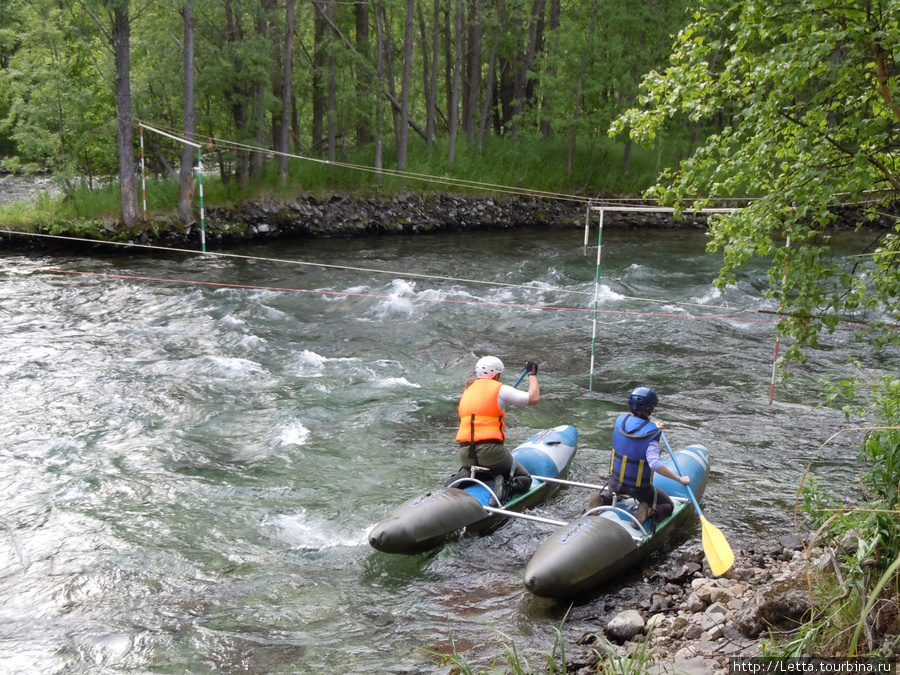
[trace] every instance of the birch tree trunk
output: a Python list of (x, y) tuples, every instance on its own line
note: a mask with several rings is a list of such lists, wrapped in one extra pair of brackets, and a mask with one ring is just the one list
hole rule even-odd
[(288, 178), (288, 159), (293, 93), (293, 46), (295, 29), (296, 5), (297, 0), (286, 0), (282, 93), (282, 99), (281, 122), (279, 130), (278, 146), (279, 158), (279, 179), (284, 183)]
[(135, 173), (130, 84), (130, 20), (128, 0), (121, 0), (115, 3), (113, 13), (113, 35), (116, 69), (116, 88), (118, 139), (119, 173), (122, 220), (126, 227), (132, 227), (138, 221), (139, 211)]

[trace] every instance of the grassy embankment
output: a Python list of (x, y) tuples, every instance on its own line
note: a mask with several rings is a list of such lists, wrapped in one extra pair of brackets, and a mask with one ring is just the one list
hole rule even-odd
[[(422, 142), (412, 143), (404, 176), (380, 176), (364, 167), (374, 166), (374, 149), (368, 146), (338, 160), (343, 166), (333, 166), (317, 161), (291, 159), (287, 184), (279, 182), (276, 161), (268, 160), (262, 178), (243, 191), (233, 179), (225, 183), (217, 173), (214, 155), (205, 156), (204, 207), (233, 206), (247, 200), (267, 199), (274, 201), (294, 198), (300, 193), (322, 194), (342, 192), (364, 195), (387, 195), (405, 192), (436, 192), (481, 195), (499, 191), (488, 186), (503, 186), (522, 191), (541, 191), (570, 195), (637, 196), (654, 182), (661, 168), (677, 162), (687, 149), (683, 141), (662, 142), (653, 149), (635, 147), (628, 172), (623, 170), (623, 144), (604, 138), (577, 150), (571, 177), (566, 172), (567, 141), (560, 138), (536, 141), (493, 139), (479, 153), (473, 144), (458, 143), (454, 165), (448, 165), (446, 142), (429, 153)], [(0, 205), (0, 227), (13, 230), (59, 234), (112, 236), (105, 226), (119, 221), (120, 207), (117, 180), (104, 181), (104, 187), (91, 189), (84, 183), (66, 188), (57, 196), (42, 195), (35, 201), (18, 201)], [(147, 206), (150, 219), (177, 221), (178, 184), (173, 178), (147, 179)], [(383, 165), (389, 171), (396, 167), (396, 157), (386, 150)], [(483, 189), (460, 187), (457, 181), (482, 185)], [(199, 195), (195, 195), (195, 208), (199, 208)], [(430, 177), (423, 181), (412, 175)]]

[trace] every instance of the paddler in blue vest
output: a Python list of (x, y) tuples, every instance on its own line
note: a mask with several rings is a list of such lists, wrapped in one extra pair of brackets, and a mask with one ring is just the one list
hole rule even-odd
[(470, 468), (474, 466), (488, 469), (495, 477), (494, 489), (501, 501), (512, 494), (528, 491), (531, 481), (530, 476), (526, 469), (518, 463), (505, 446), (505, 410), (508, 405), (533, 406), (540, 401), (540, 391), (537, 376), (538, 364), (527, 360), (528, 392), (500, 383), (500, 378), (505, 366), (498, 357), (486, 356), (478, 360), (475, 367), (476, 378), (469, 381), (459, 403), (458, 410), (460, 421), (456, 439), (459, 444), (459, 455), (462, 468), (451, 480), (470, 475)]
[(591, 495), (586, 511), (602, 505), (612, 505), (614, 495), (634, 497), (640, 502), (636, 514), (637, 520), (643, 524), (651, 514), (657, 523), (670, 515), (675, 507), (671, 498), (652, 482), (654, 471), (687, 486), (690, 482), (689, 476), (679, 476), (663, 464), (660, 458), (659, 439), (663, 430), (649, 419), (658, 402), (658, 395), (649, 387), (638, 387), (631, 391), (628, 401), (630, 413), (622, 413), (616, 419), (612, 441), (613, 452), (609, 479), (604, 489)]

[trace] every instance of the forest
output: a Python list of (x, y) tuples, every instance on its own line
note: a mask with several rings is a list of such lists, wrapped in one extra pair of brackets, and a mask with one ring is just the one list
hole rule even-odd
[[(687, 21), (685, 0), (610, 1), (588, 0), (368, 0), (356, 2), (277, 0), (8, 0), (0, 36), (0, 151), (4, 171), (51, 171), (67, 189), (116, 175), (121, 186), (122, 220), (127, 225), (139, 217), (135, 176), (141, 122), (170, 135), (142, 133), (140, 143), (149, 172), (180, 180), (180, 212), (187, 223), (195, 186), (190, 169), (196, 162), (195, 149), (172, 138), (196, 140), (224, 183), (233, 182), (245, 189), (276, 169), (280, 182), (291, 180), (291, 156), (350, 161), (377, 169), (407, 170), (410, 152), (425, 153), (435, 174), (449, 174), (462, 151), (481, 157), (486, 145), (502, 143), (522, 153), (550, 143), (570, 188), (597, 191), (608, 188), (592, 164), (628, 173), (633, 149), (626, 133), (615, 143), (606, 135), (612, 121), (636, 103), (642, 75), (666, 62), (673, 36)], [(676, 126), (678, 139), (696, 140), (702, 129), (683, 118)]]

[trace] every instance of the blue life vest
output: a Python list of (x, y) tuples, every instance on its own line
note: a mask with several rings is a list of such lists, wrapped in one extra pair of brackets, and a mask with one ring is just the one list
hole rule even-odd
[(652, 440), (659, 437), (661, 430), (652, 422), (626, 413), (618, 415), (615, 425), (612, 439), (613, 453), (610, 472), (623, 486), (638, 487), (652, 483), (652, 470), (646, 460), (646, 451)]

